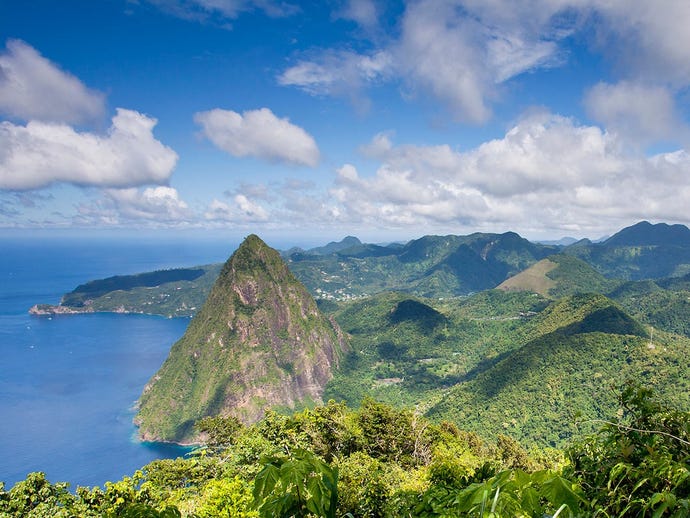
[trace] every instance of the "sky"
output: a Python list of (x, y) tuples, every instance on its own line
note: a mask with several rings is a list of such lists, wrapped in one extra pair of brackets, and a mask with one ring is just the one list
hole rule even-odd
[(425, 235), (515, 231), (528, 239), (598, 238), (640, 221), (690, 224), (690, 2), (683, 0), (441, 0), (392, 1), (362, 0), (293, 1), (289, 0), (34, 0), (0, 0), (0, 232), (27, 235), (130, 232), (140, 235), (257, 235), (299, 243), (319, 244), (353, 234), (370, 243), (412, 239)]

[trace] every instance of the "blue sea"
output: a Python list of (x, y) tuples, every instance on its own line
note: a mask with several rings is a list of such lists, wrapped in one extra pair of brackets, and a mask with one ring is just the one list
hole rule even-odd
[(162, 240), (50, 238), (0, 238), (0, 477), (7, 489), (33, 471), (44, 471), (51, 482), (69, 482), (72, 487), (102, 485), (107, 481), (119, 480), (154, 459), (184, 455), (187, 450), (171, 445), (137, 442), (133, 407), (145, 384), (166, 358), (171, 345), (184, 333), (190, 320), (137, 315), (99, 314), (40, 317), (30, 316), (27, 311), (35, 303), (58, 303), (62, 294), (89, 280), (115, 275), (224, 261), (236, 249), (237, 243), (209, 242), (180, 243)]

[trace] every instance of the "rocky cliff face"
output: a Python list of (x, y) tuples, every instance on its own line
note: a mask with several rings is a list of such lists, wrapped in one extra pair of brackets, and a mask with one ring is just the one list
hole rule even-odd
[(145, 388), (139, 402), (139, 412), (136, 419), (141, 439), (183, 442), (194, 440), (194, 421), (208, 415), (233, 415), (248, 423), (258, 420), (267, 408), (278, 406), (294, 407), (298, 403), (320, 400), (324, 388), (347, 346), (335, 322), (328, 320), (318, 309), (312, 297), (288, 269), (278, 253), (253, 234), (245, 240), (224, 266), (204, 305), (192, 320), (186, 333), (172, 348), (167, 360)]

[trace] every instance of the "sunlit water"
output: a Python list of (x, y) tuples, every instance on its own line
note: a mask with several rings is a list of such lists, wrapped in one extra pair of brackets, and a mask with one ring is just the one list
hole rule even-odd
[(46, 317), (32, 317), (26, 312), (35, 302), (57, 303), (63, 293), (88, 280), (117, 274), (132, 273), (176, 266), (189, 266), (224, 260), (235, 247), (221, 243), (183, 246), (178, 244), (72, 240), (68, 241), (0, 240), (0, 469), (0, 479), (9, 487), (32, 471), (44, 471), (52, 482), (65, 481), (73, 485), (98, 485), (123, 478), (153, 459), (182, 455), (187, 451), (170, 445), (139, 443), (132, 423), (133, 407), (145, 384), (163, 362), (171, 346), (184, 332), (189, 320), (136, 315), (99, 314)]

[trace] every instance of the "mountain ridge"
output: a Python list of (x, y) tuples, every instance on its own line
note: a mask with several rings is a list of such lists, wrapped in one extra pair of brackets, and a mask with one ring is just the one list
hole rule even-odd
[[(630, 280), (677, 278), (690, 274), (690, 245), (685, 247), (682, 240), (673, 245), (608, 245), (584, 239), (566, 247), (533, 243), (512, 232), (501, 234), (476, 233), (464, 236), (424, 236), (404, 244), (377, 245), (362, 243), (356, 238), (349, 236), (340, 241), (313, 250), (321, 250), (333, 244), (340, 250), (327, 254), (293, 250), (282, 254), (291, 270), (316, 298), (339, 301), (366, 296), (385, 291), (405, 291), (413, 295), (436, 298), (456, 297), (495, 287), (545, 258), (566, 255), (586, 262), (598, 275), (623, 281)], [(204, 267), (205, 274), (194, 281), (169, 282), (153, 287), (131, 287), (132, 282), (141, 283), (137, 276), (119, 276), (120, 286), (113, 286), (114, 290), (94, 298), (77, 290), (65, 295), (63, 304), (56, 306), (37, 304), (30, 312), (42, 315), (99, 311), (159, 314), (166, 316), (192, 316), (209, 292), (214, 273), (220, 270), (220, 264)], [(611, 236), (608, 243), (615, 243), (639, 229), (671, 229), (673, 233), (690, 234), (688, 227), (640, 222)], [(202, 267), (184, 268), (190, 272)], [(568, 294), (567, 290), (552, 296)]]

